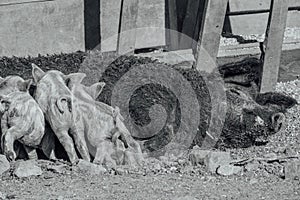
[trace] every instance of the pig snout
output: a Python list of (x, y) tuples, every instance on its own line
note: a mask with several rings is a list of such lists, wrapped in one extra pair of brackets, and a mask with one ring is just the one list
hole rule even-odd
[(285, 122), (285, 115), (282, 113), (276, 113), (272, 115), (271, 118), (271, 129), (276, 133), (282, 130), (284, 126)]

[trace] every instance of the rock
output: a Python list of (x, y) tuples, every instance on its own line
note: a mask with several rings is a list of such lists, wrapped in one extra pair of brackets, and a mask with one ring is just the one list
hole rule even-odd
[(267, 153), (269, 154), (265, 154), (264, 157), (265, 158), (276, 158), (277, 156), (277, 154), (275, 153)]
[(204, 162), (204, 163), (206, 167), (209, 172), (216, 173), (217, 168), (223, 165), (228, 165), (231, 161), (231, 157), (229, 152), (214, 152), (212, 151), (205, 157)]
[(16, 164), (14, 172), (14, 176), (15, 175), (20, 178), (28, 177), (33, 176), (39, 176), (43, 174), (42, 170), (37, 164), (35, 160), (28, 160), (26, 161), (20, 161), (17, 163)]
[(299, 180), (300, 178), (300, 161), (295, 161), (293, 162), (289, 162), (285, 164), (284, 173), (285, 179), (292, 180)]
[(171, 166), (170, 171), (173, 173), (177, 172), (178, 169), (176, 167), (172, 167)]
[(94, 164), (84, 160), (79, 160), (78, 164), (76, 166), (80, 171), (86, 173), (96, 175), (100, 175), (106, 173), (107, 171), (103, 166)]
[(5, 171), (9, 170), (10, 166), (9, 162), (6, 157), (7, 156), (1, 155), (0, 156), (0, 175), (4, 173)]
[(55, 173), (61, 174), (65, 173), (66, 169), (67, 166), (65, 165), (57, 165), (59, 166), (55, 165), (49, 165), (48, 167), (47, 165), (47, 170), (51, 171)]
[(256, 171), (259, 167), (259, 164), (256, 162), (254, 163), (248, 163), (245, 167), (246, 171), (250, 171), (248, 172), (252, 171)]
[(197, 200), (197, 198), (190, 196), (181, 196), (183, 197), (179, 197), (171, 198), (174, 200)]
[(6, 199), (6, 195), (4, 193), (0, 192), (0, 200), (2, 200)]
[(242, 167), (232, 165), (228, 164), (226, 165), (222, 165), (218, 168), (217, 169), (217, 174), (225, 176), (230, 176), (235, 175), (240, 173), (242, 169)]
[(202, 165), (204, 164), (204, 161), (205, 157), (212, 151), (206, 150), (201, 150), (199, 146), (195, 146), (192, 150), (189, 155), (189, 160), (191, 163), (191, 164), (195, 166), (199, 164)]
[(123, 175), (128, 174), (128, 171), (127, 170), (120, 167), (117, 167), (115, 170), (116, 175)]
[(255, 178), (251, 178), (249, 182), (251, 185), (258, 183), (258, 180)]
[(151, 171), (156, 172), (160, 172), (162, 168), (160, 164), (158, 163), (157, 163), (153, 166), (153, 170)]
[(64, 197), (62, 196), (58, 196), (56, 200), (64, 200)]

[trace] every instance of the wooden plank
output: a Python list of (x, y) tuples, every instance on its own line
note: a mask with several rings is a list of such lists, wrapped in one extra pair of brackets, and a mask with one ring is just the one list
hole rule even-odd
[(120, 28), (120, 32), (118, 40), (118, 46), (117, 53), (121, 55), (131, 53), (129, 54), (133, 54), (135, 49), (136, 37), (136, 23), (138, 11), (138, 0), (123, 0), (122, 5)]
[(0, 6), (0, 56), (26, 56), (30, 55), (33, 56), (58, 53), (68, 53), (80, 50), (85, 51), (84, 26), (84, 0), (53, 0), (55, 1), (35, 2), (23, 4), (5, 5)]
[(178, 50), (179, 48), (179, 35), (178, 28), (177, 11), (177, 7), (176, 0), (168, 0), (167, 8), (168, 10), (167, 17), (168, 15), (168, 29), (169, 29), (167, 34), (168, 40), (167, 44), (169, 52), (170, 51)]
[(271, 0), (250, 0), (252, 1), (246, 0), (229, 0), (229, 6), (230, 12), (244, 11), (257, 10), (269, 9), (270, 7)]
[[(270, 9), (271, 0), (250, 0), (252, 1), (246, 0), (229, 0), (229, 5), (231, 13), (232, 12), (246, 11), (250, 11)], [(289, 0), (288, 2), (288, 6), (291, 7), (296, 7), (300, 6), (300, 1), (298, 0)]]
[(200, 31), (197, 47), (196, 64), (196, 68), (201, 71), (212, 72), (215, 66), (210, 64), (212, 62), (216, 63), (216, 58), (218, 54), (219, 47), (221, 34), (222, 31), (226, 13), (228, 0), (207, 0), (206, 2), (205, 9), (204, 14), (205, 12), (205, 16), (203, 19)]
[(39, 2), (54, 1), (52, 0), (1, 0), (0, 5), (1, 6), (14, 5), (21, 4), (34, 3)]
[(195, 61), (194, 55), (193, 54), (192, 49), (184, 49), (186, 50), (181, 50), (166, 52), (156, 52), (144, 53), (136, 54), (136, 56), (145, 57), (150, 57), (156, 59), (161, 62), (166, 63), (173, 65), (179, 64), (183, 66), (187, 66), (190, 68), (192, 68), (192, 66)]
[[(165, 0), (138, 0), (138, 8), (139, 12), (137, 14), (136, 25), (138, 28), (136, 31), (136, 41), (135, 48), (146, 48), (150, 47), (163, 46), (166, 44), (165, 23)], [(113, 51), (117, 51), (118, 33), (119, 29), (120, 21), (121, 4), (122, 0), (101, 0), (100, 2), (101, 34), (101, 52)]]
[(101, 28), (100, 26), (101, 42), (101, 52), (116, 51), (117, 49), (118, 34), (119, 28), (119, 24), (121, 8), (121, 4), (122, 0), (101, 0), (100, 3), (100, 22)]
[(164, 46), (166, 45), (165, 16), (165, 0), (138, 0), (138, 9), (137, 20), (136, 41), (135, 48), (138, 49), (151, 47)]
[[(260, 14), (253, 14), (245, 15), (233, 16), (229, 16), (231, 24), (232, 32), (233, 34), (240, 35), (246, 35), (257, 34), (259, 35), (264, 34), (267, 27), (267, 25), (269, 13), (264, 13)], [(288, 14), (287, 20), (286, 27), (300, 27), (300, 19), (299, 21), (300, 16), (300, 12), (298, 11), (289, 11)]]
[(199, 7), (200, 5), (200, 1), (190, 0), (188, 2), (187, 8), (186, 15), (183, 22), (182, 33), (184, 35), (181, 35), (179, 45), (180, 49), (185, 49), (192, 48), (192, 44), (194, 39), (194, 34), (198, 16), (198, 13), (200, 9)]
[(261, 85), (261, 89), (260, 89), (262, 93), (267, 92), (274, 90), (278, 79), (278, 75), (280, 63), (280, 58), (281, 56), (284, 32), (286, 25), (288, 9), (288, 0), (272, 0), (270, 10), (271, 10), (268, 22), (268, 25), (266, 33), (265, 46), (265, 51), (263, 59), (264, 62), (263, 69)]
[(231, 26), (232, 30), (232, 33), (238, 35), (246, 35), (257, 34), (259, 35), (265, 33), (268, 21), (268, 17), (270, 15), (267, 13), (263, 13), (261, 14), (245, 15), (233, 16), (229, 16)]

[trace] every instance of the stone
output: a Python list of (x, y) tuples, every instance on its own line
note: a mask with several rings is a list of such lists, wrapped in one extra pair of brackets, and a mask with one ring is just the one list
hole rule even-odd
[(61, 174), (65, 173), (66, 169), (67, 166), (65, 165), (57, 165), (59, 166), (55, 165), (54, 166), (52, 165), (48, 166), (47, 165), (47, 170), (51, 171), (55, 173)]
[(171, 166), (170, 171), (173, 173), (177, 172), (178, 168), (174, 167), (172, 167)]
[(83, 160), (79, 160), (78, 164), (76, 166), (80, 171), (86, 173), (96, 175), (100, 175), (106, 173), (107, 171), (103, 166), (88, 162), (88, 161)]
[(15, 167), (14, 174), (16, 176), (20, 178), (23, 178), (33, 176), (39, 176), (43, 174), (42, 170), (37, 164), (35, 160), (29, 160), (25, 161), (21, 161), (17, 162)]
[(277, 156), (277, 154), (275, 153), (270, 153), (266, 154), (262, 157), (267, 158), (276, 158)]
[(4, 193), (0, 192), (0, 200), (2, 200), (6, 199), (6, 195)]
[(228, 165), (231, 161), (231, 157), (229, 152), (211, 151), (205, 158), (204, 161), (204, 163), (206, 167), (209, 172), (216, 173), (217, 168), (223, 165)]
[(259, 168), (259, 164), (256, 162), (252, 163), (248, 163), (245, 167), (245, 170), (249, 172), (251, 171), (255, 171)]
[(203, 165), (204, 163), (205, 157), (212, 151), (207, 150), (203, 150), (198, 146), (194, 146), (192, 150), (189, 155), (189, 161), (190, 161), (192, 165), (197, 166), (198, 164)]
[(162, 166), (158, 163), (154, 164), (152, 171), (155, 172), (160, 172), (162, 170)]
[(0, 156), (0, 175), (4, 173), (5, 171), (9, 170), (10, 166), (9, 162), (6, 157), (7, 156), (1, 155)]
[(289, 162), (285, 164), (284, 173), (285, 179), (292, 180), (299, 180), (300, 178), (300, 161), (292, 161), (294, 162)]
[(259, 181), (255, 178), (251, 178), (249, 182), (251, 185), (257, 184)]
[(178, 197), (172, 198), (175, 200), (197, 200), (197, 198), (190, 196), (181, 196), (183, 197)]
[(242, 169), (242, 167), (232, 165), (228, 164), (226, 165), (222, 165), (218, 168), (217, 169), (217, 174), (225, 176), (230, 176), (235, 175), (240, 173)]
[(124, 175), (128, 173), (127, 170), (120, 167), (117, 167), (115, 170), (115, 174), (118, 175)]

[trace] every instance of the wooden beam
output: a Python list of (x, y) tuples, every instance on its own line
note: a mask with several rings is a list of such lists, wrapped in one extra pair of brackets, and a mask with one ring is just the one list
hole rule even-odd
[(168, 7), (168, 27), (169, 29), (167, 34), (167, 40), (168, 50), (172, 51), (180, 49), (179, 48), (179, 39), (177, 15), (177, 9), (176, 0), (168, 0), (167, 9)]
[(118, 40), (118, 54), (122, 55), (123, 54), (133, 54), (135, 49), (136, 35), (136, 25), (138, 10), (138, 0), (122, 0), (121, 13), (120, 28), (120, 32)]
[(200, 11), (200, 1), (190, 0), (188, 0), (187, 8), (185, 17), (183, 23), (182, 30), (182, 34), (180, 38), (180, 44), (179, 42), (180, 49), (187, 49), (192, 48), (193, 39), (194, 40), (196, 38), (192, 38), (194, 37), (195, 28), (197, 23), (198, 14)]
[(228, 0), (207, 0), (205, 5), (204, 16), (201, 27), (200, 31), (199, 38), (197, 45), (196, 62), (196, 68), (201, 71), (212, 72), (216, 66), (211, 64), (213, 62), (215, 64), (218, 53), (221, 35), (225, 18), (227, 7)]
[(267, 92), (274, 90), (278, 79), (278, 75), (280, 63), (280, 58), (281, 56), (284, 33), (286, 25), (288, 9), (288, 0), (271, 0), (271, 5), (270, 9), (271, 11), (269, 17), (268, 24), (266, 32), (266, 37), (264, 43), (265, 51), (263, 57), (263, 61), (264, 61), (262, 77), (261, 85), (261, 89), (260, 89), (262, 93)]

